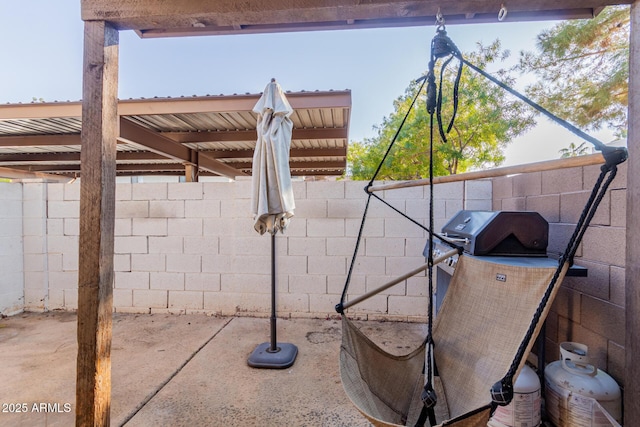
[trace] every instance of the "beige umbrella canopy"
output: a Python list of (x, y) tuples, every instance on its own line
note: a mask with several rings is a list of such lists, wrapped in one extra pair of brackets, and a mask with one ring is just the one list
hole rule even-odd
[(254, 227), (261, 235), (267, 232), (271, 235), (271, 335), (270, 341), (258, 345), (248, 359), (249, 366), (257, 368), (273, 368), (280, 369), (289, 367), (294, 363), (298, 350), (296, 346), (290, 343), (278, 343), (276, 335), (276, 287), (275, 236), (278, 231), (283, 231), (287, 226), (295, 207), (289, 164), (289, 155), (293, 124), (289, 116), (294, 112), (280, 86), (273, 78), (265, 89), (253, 110), (258, 114), (257, 125), (257, 140), (253, 158), (252, 175), (252, 212), (255, 220)]
[(252, 111), (258, 114), (257, 125), (258, 136), (253, 158), (252, 172), (252, 211), (255, 221), (254, 228), (261, 234), (267, 232), (274, 234), (285, 229), (294, 213), (295, 206), (289, 166), (289, 154), (291, 142), (293, 124), (290, 117), (293, 111), (280, 86), (273, 78), (265, 89), (261, 97)]

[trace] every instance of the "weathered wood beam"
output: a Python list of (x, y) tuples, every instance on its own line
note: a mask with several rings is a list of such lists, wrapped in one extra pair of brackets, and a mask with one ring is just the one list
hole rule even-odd
[(78, 346), (76, 392), (76, 426), (108, 426), (110, 422), (111, 394), (111, 348), (114, 271), (113, 265), (115, 209), (116, 139), (118, 133), (117, 98), (119, 39), (118, 31), (108, 23), (101, 21), (85, 22), (84, 30), (83, 97), (82, 111), (83, 123), (81, 160), (82, 164), (82, 176), (80, 194), (79, 256), (78, 279), (78, 301), (77, 328)]
[[(628, 126), (628, 145), (629, 155), (627, 175), (626, 243), (625, 294), (626, 337), (625, 350), (626, 358), (624, 380), (624, 417), (626, 425), (636, 423), (640, 418), (640, 365), (637, 358), (640, 353), (640, 298), (640, 246), (638, 242), (640, 238), (640, 207), (640, 124), (638, 120), (630, 119)], [(630, 55), (629, 60), (630, 73), (629, 80), (629, 104), (628, 118), (635, 118), (640, 117), (640, 0), (635, 0), (631, 7)]]
[[(5, 154), (0, 154), (0, 163), (19, 163), (42, 162), (81, 162), (81, 152), (62, 152), (60, 153), (54, 152), (52, 153), (27, 153)], [(143, 151), (138, 151), (134, 152), (117, 152), (116, 159), (119, 161), (135, 161), (158, 160), (166, 159), (167, 156), (151, 152)]]
[[(291, 31), (300, 31), (420, 25), (433, 25), (436, 14), (440, 9), (447, 23), (496, 22), (500, 3), (493, 0), (388, 0), (369, 2), (350, 0), (310, 0), (293, 4), (288, 0), (247, 0), (240, 9), (234, 0), (220, 0), (213, 2), (206, 0), (193, 0), (186, 2), (158, 2), (154, 0), (121, 0), (117, 2), (106, 2), (102, 0), (81, 0), (81, 14), (83, 20), (110, 19), (119, 29), (133, 29), (142, 37), (170, 37), (192, 35), (233, 34)], [(510, 22), (529, 20), (583, 18), (593, 17), (594, 9), (611, 4), (629, 3), (633, 0), (564, 0), (550, 1), (510, 0), (507, 4)], [(473, 13), (473, 19), (468, 18)]]
[[(341, 147), (339, 148), (290, 148), (290, 158), (307, 157), (345, 157), (347, 153), (347, 147)], [(227, 159), (232, 158), (243, 159), (241, 158), (252, 159), (254, 151), (251, 149), (244, 149), (242, 150), (221, 150), (205, 151), (200, 153), (205, 153), (210, 156), (217, 159)]]

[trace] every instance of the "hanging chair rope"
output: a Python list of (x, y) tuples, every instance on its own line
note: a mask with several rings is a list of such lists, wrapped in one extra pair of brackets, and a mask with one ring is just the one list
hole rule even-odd
[[(626, 148), (610, 147), (548, 111), (463, 58), (461, 53), (445, 32), (444, 22), (440, 22), (431, 44), (431, 53), (428, 73), (415, 82), (422, 82), (374, 174), (365, 188), (367, 199), (359, 230), (353, 255), (339, 304), (336, 305), (336, 311), (344, 316), (344, 310), (406, 279), (406, 275), (394, 280), (367, 294), (345, 303), (348, 288), (356, 260), (372, 195), (399, 214), (427, 231), (429, 236), (427, 262), (424, 266), (411, 272), (427, 269), (429, 293), (428, 318), (426, 345), (425, 376), (426, 383), (421, 396), (424, 405), (415, 426), (422, 427), (428, 418), (432, 426), (436, 424), (434, 409), (437, 399), (432, 382), (437, 370), (435, 364), (433, 335), (433, 268), (440, 260), (462, 252), (462, 247), (445, 237), (434, 233), (434, 205), (433, 201), (434, 185), (433, 141), (434, 137), (435, 117), (440, 137), (446, 143), (446, 134), (452, 130), (458, 107), (458, 92), (463, 66), (467, 66), (581, 138), (593, 144), (603, 155), (605, 163), (565, 250), (559, 260), (557, 268), (539, 304), (509, 368), (503, 378), (491, 387), (491, 413), (500, 405), (508, 405), (513, 397), (513, 381), (547, 306), (559, 279), (563, 276), (563, 270), (572, 264), (577, 249), (601, 201), (617, 173), (617, 165), (625, 161), (628, 156)], [(371, 189), (399, 134), (426, 83), (427, 88), (426, 105), (430, 118), (429, 162), (429, 184), (430, 188), (429, 209), (429, 224), (427, 228), (396, 208), (374, 193)], [(442, 118), (442, 85), (445, 69), (455, 57), (459, 60), (459, 64), (453, 90), (453, 112), (445, 131)], [(433, 256), (434, 240), (435, 236), (455, 250), (435, 260)], [(439, 89), (436, 86), (435, 64), (440, 59), (444, 60), (440, 70)]]

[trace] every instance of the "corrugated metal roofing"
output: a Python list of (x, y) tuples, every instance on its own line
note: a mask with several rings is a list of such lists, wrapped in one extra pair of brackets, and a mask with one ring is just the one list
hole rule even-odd
[[(215, 161), (237, 168), (240, 174), (250, 174), (252, 157), (256, 139), (256, 114), (251, 110), (262, 94), (244, 94), (195, 97), (141, 99), (120, 101), (121, 133), (117, 146), (117, 174), (184, 174), (184, 164), (192, 161), (192, 157), (179, 158), (175, 153), (175, 144), (199, 154), (207, 163), (198, 164), (201, 175), (216, 174)], [(25, 171), (33, 171), (72, 176), (80, 175), (81, 119), (81, 102), (57, 102), (53, 103), (14, 104), (0, 105), (0, 166)], [(290, 92), (286, 94), (294, 110), (291, 117), (294, 124), (291, 158), (292, 174), (297, 175), (342, 175), (345, 169), (351, 102), (350, 90), (338, 91)], [(223, 167), (219, 174), (230, 175)]]

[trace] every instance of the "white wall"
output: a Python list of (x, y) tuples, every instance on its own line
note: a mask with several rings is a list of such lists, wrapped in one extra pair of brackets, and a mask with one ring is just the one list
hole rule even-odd
[(24, 306), (23, 255), (23, 243), (22, 239), (23, 217), (22, 194), (23, 188), (22, 184), (16, 184), (0, 182), (0, 314), (9, 315), (21, 312)]
[[(117, 184), (116, 197), (114, 307), (118, 312), (179, 312), (233, 315), (268, 316), (270, 311), (270, 237), (256, 234), (249, 209), (251, 181), (240, 180), (235, 182)], [(294, 181), (296, 205), (295, 215), (284, 235), (279, 234), (276, 239), (278, 315), (296, 317), (324, 317), (335, 313), (334, 307), (339, 301), (365, 204), (364, 181)], [(71, 184), (25, 184), (25, 201), (33, 215), (24, 219), (30, 224), (25, 240), (27, 310), (77, 309), (77, 291), (79, 195), (80, 183)], [(350, 295), (359, 295), (425, 262), (422, 253), (426, 240), (426, 232), (373, 199), (365, 227), (363, 241), (350, 288)], [(425, 318), (427, 280), (423, 275), (412, 278), (353, 308), (361, 317), (405, 319)], [(491, 209), (491, 181), (437, 185), (435, 193), (437, 229), (459, 209)], [(426, 224), (428, 216), (428, 187), (386, 191), (382, 196), (399, 209)]]

